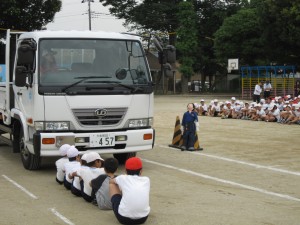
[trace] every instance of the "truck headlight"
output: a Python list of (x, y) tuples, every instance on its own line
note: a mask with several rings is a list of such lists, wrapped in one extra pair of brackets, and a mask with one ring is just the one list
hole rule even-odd
[(131, 128), (136, 127), (145, 127), (152, 126), (153, 120), (153, 118), (142, 118), (140, 119), (134, 119), (128, 120), (128, 122), (127, 127)]
[(70, 122), (68, 121), (58, 121), (60, 122), (54, 121), (37, 121), (33, 124), (35, 124), (35, 129), (38, 130), (47, 130), (51, 131), (58, 130), (69, 130), (70, 128)]

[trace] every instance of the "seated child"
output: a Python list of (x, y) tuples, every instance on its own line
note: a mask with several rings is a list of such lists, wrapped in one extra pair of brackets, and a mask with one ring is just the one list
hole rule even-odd
[(141, 176), (142, 170), (142, 162), (140, 158), (136, 157), (132, 157), (127, 160), (125, 164), (126, 175), (120, 175), (115, 178), (110, 180), (110, 193), (113, 210), (116, 217), (121, 224), (140, 224), (144, 223), (147, 219), (150, 212), (149, 200), (150, 188), (150, 182), (149, 177)]
[(106, 174), (103, 174), (92, 180), (90, 184), (92, 188), (94, 194), (95, 193), (97, 204), (100, 209), (105, 210), (110, 210), (112, 209), (112, 205), (109, 192), (109, 180), (115, 178), (115, 173), (118, 168), (118, 161), (114, 158), (109, 158), (104, 161), (104, 170)]
[(62, 157), (63, 158), (58, 159), (55, 163), (57, 170), (56, 176), (56, 180), (59, 184), (63, 184), (64, 183), (64, 179), (65, 173), (63, 170), (64, 164), (69, 161), (67, 155), (67, 151), (71, 146), (68, 144), (64, 144), (59, 148), (59, 152)]
[(79, 160), (80, 160), (79, 156), (79, 152), (75, 146), (71, 146), (68, 150), (67, 152), (67, 156), (69, 160), (69, 162), (67, 162), (64, 164), (64, 168), (63, 170), (65, 171), (64, 186), (67, 188), (65, 189), (71, 190), (71, 186), (73, 181), (73, 178), (70, 178), (69, 175), (71, 173), (78, 169), (80, 167), (80, 163)]
[(103, 168), (101, 168), (104, 160), (102, 159), (98, 153), (94, 152), (88, 152), (86, 156), (87, 168), (81, 168), (72, 174), (73, 177), (76, 176), (82, 177), (80, 182), (81, 186), (81, 194), (84, 199), (88, 202), (92, 202), (93, 201), (95, 197), (92, 193), (92, 188), (90, 185), (90, 181), (95, 178), (102, 174), (106, 174)]

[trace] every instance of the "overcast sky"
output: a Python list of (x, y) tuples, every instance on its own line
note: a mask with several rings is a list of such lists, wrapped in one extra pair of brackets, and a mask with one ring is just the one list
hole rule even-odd
[[(62, 0), (62, 7), (60, 12), (55, 15), (54, 22), (47, 25), (47, 30), (88, 30), (89, 28), (88, 3), (89, 2), (82, 3), (82, 0)], [(128, 30), (122, 26), (123, 20), (117, 20), (114, 16), (110, 15), (107, 7), (103, 7), (101, 3), (97, 0), (93, 0), (95, 1), (90, 3), (92, 15), (91, 20), (91, 26), (92, 30), (99, 30), (121, 32), (125, 32)]]

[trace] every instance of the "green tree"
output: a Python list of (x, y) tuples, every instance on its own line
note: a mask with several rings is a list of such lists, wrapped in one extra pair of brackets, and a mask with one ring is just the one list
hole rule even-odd
[(36, 29), (39, 30), (44, 28), (46, 24), (47, 24), (53, 20), (55, 13), (60, 11), (61, 7), (61, 0), (1, 0), (0, 18), (0, 29), (8, 29), (24, 31), (31, 31)]
[(214, 44), (215, 52), (218, 61), (226, 65), (229, 58), (239, 58), (240, 64), (256, 64), (264, 60), (265, 56), (264, 55), (263, 46), (261, 38), (262, 29), (260, 25), (259, 19), (255, 8), (247, 8), (239, 11), (235, 14), (225, 19), (223, 24), (220, 28), (215, 34), (215, 40)]
[(262, 33), (264, 48), (269, 62), (276, 62), (279, 64), (287, 63), (290, 64), (295, 63), (299, 63), (300, 55), (300, 0), (283, 0), (279, 1), (269, 0), (261, 0), (260, 7), (257, 8), (258, 10), (260, 21), (263, 28), (263, 33)]
[[(198, 43), (199, 47), (199, 51), (197, 53), (197, 60), (194, 66), (194, 70), (202, 74), (202, 90), (204, 90), (205, 83), (207, 75), (209, 78), (210, 90), (214, 89), (214, 84), (212, 84), (212, 79), (213, 75), (217, 74), (221, 74), (225, 75), (226, 71), (223, 66), (219, 64), (215, 57), (214, 44), (214, 34), (219, 28), (223, 24), (224, 19), (236, 13), (240, 9), (248, 4), (248, 0), (228, 0), (224, 1), (214, 0), (204, 0), (200, 1), (195, 1), (195, 8), (197, 12), (198, 20), (198, 24), (197, 24), (199, 35)], [(222, 76), (219, 77), (222, 78)]]
[(197, 32), (196, 19), (197, 19), (193, 4), (190, 2), (180, 2), (179, 5), (179, 11), (177, 15), (179, 22), (179, 27), (176, 31), (177, 37), (176, 47), (181, 57), (180, 57), (179, 61), (181, 65), (180, 66), (179, 70), (182, 74), (182, 90), (185, 94), (188, 91), (186, 79), (188, 82), (194, 73), (193, 66), (196, 60), (195, 56), (198, 49), (198, 41)]
[(181, 0), (145, 0), (141, 2), (140, 1), (126, 0), (98, 0), (105, 6), (109, 6), (110, 13), (120, 19), (125, 19), (125, 23), (124, 25), (128, 26), (132, 29), (148, 31), (152, 32), (157, 31), (168, 33), (170, 33), (170, 44), (174, 44), (175, 40), (175, 36), (174, 32), (178, 26), (178, 21), (176, 17), (176, 14), (178, 10), (178, 3)]

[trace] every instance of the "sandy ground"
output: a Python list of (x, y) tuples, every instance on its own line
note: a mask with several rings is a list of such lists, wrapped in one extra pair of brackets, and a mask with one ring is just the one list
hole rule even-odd
[[(190, 224), (221, 225), (225, 224), (246, 225), (260, 224), (265, 225), (296, 225), (300, 223), (300, 125), (284, 125), (273, 123), (203, 117), (199, 117), (201, 129), (198, 133), (200, 144), (204, 151), (188, 152), (168, 147), (172, 142), (176, 116), (181, 118), (188, 102), (199, 102), (200, 98), (211, 100), (214, 96), (207, 97), (203, 96), (155, 96), (155, 107), (154, 126), (156, 130), (156, 144), (154, 150), (138, 153), (144, 162), (144, 175), (151, 178), (151, 191), (150, 200), (151, 212), (146, 224)], [(57, 185), (55, 181), (55, 174), (54, 159), (48, 159), (43, 161), (42, 169), (38, 171), (28, 171), (24, 170), (18, 154), (13, 154), (10, 147), (0, 144), (0, 169), (1, 173), (0, 182), (0, 224), (118, 224), (111, 211), (103, 211), (79, 198), (73, 196), (61, 186)], [(124, 173), (124, 168), (120, 167), (118, 173)], [(111, 157), (108, 153), (104, 158)]]

